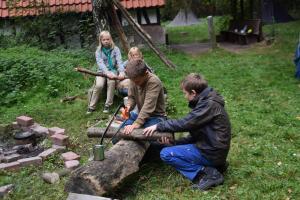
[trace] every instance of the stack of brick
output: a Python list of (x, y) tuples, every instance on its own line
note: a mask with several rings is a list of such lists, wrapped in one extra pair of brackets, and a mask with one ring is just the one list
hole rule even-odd
[(13, 122), (12, 125), (13, 129), (17, 130), (28, 131), (34, 133), (37, 137), (41, 137), (49, 135), (48, 134), (48, 128), (42, 126), (37, 123), (34, 122), (33, 118), (26, 116), (20, 116), (16, 118), (16, 122)]
[(63, 153), (61, 156), (62, 158), (65, 162), (65, 167), (68, 169), (73, 169), (79, 166), (80, 163), (79, 162), (80, 156), (75, 153), (70, 151), (70, 152)]
[(52, 148), (62, 149), (63, 148), (65, 149), (69, 142), (69, 136), (65, 135), (65, 129), (64, 129), (57, 127), (51, 127), (53, 128), (49, 128), (49, 135), (53, 144)]
[[(13, 122), (12, 125), (13, 129), (17, 130), (28, 131), (34, 133), (37, 137), (44, 136), (49, 136), (52, 142), (52, 147), (45, 150), (36, 157), (24, 158), (20, 155), (16, 153), (19, 148), (26, 148), (30, 149), (29, 145), (33, 144), (19, 145), (15, 146), (12, 150), (4, 153), (0, 153), (0, 170), (4, 169), (13, 171), (25, 166), (32, 165), (38, 166), (51, 155), (57, 152), (61, 152), (65, 151), (67, 146), (69, 142), (69, 137), (65, 133), (65, 129), (57, 127), (48, 128), (41, 126), (35, 122), (31, 117), (25, 116), (20, 116), (16, 118), (16, 122)], [(65, 162), (65, 168), (69, 169), (73, 169), (79, 166), (79, 162), (80, 156), (72, 152), (67, 152), (60, 155)], [(31, 145), (31, 149), (33, 148)]]

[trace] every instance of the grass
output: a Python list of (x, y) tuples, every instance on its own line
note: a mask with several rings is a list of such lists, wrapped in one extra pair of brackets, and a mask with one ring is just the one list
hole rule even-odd
[[(188, 26), (170, 27), (168, 25), (169, 22), (162, 23), (165, 28), (169, 38), (169, 43), (172, 44), (186, 44), (191, 43), (208, 42), (209, 40), (208, 27), (207, 18), (203, 18), (199, 19), (200, 23), (198, 24)], [(215, 29), (215, 33), (218, 34), (220, 27), (224, 26), (223, 21), (225, 21), (225, 19), (226, 18), (217, 16), (213, 18), (214, 22)]]
[[(191, 183), (172, 168), (161, 163), (149, 163), (142, 165), (136, 179), (123, 187), (116, 195), (121, 199), (243, 199), (297, 199), (300, 195), (299, 183), (300, 155), (300, 120), (296, 117), (300, 117), (300, 82), (293, 77), (294, 71), (293, 57), (300, 30), (300, 20), (289, 23), (275, 25), (276, 39), (272, 45), (257, 44), (250, 49), (237, 54), (230, 53), (220, 49), (193, 57), (179, 52), (166, 51), (167, 55), (177, 66), (177, 70), (168, 70), (152, 53), (145, 51), (145, 60), (153, 67), (168, 89), (169, 99), (173, 111), (169, 117), (181, 117), (188, 112), (187, 105), (179, 88), (179, 82), (187, 74), (191, 72), (199, 72), (204, 74), (210, 85), (220, 92), (226, 100), (226, 107), (232, 122), (232, 139), (231, 148), (228, 159), (230, 166), (225, 176), (225, 184), (208, 192), (192, 191), (189, 187)], [(89, 155), (89, 150), (97, 141), (86, 137), (85, 133), (87, 126), (100, 120), (107, 121), (108, 115), (102, 115), (101, 105), (93, 116), (85, 116), (86, 104), (84, 96), (70, 104), (58, 103), (61, 96), (57, 98), (45, 97), (44, 92), (34, 94), (24, 102), (10, 107), (0, 107), (0, 117), (1, 123), (13, 122), (16, 116), (26, 114), (33, 117), (37, 122), (48, 127), (59, 126), (66, 129), (71, 138), (72, 144), (71, 149), (82, 156), (82, 165), (86, 162)], [(36, 168), (23, 169), (19, 172), (13, 173), (1, 171), (0, 176), (0, 185), (14, 183), (16, 187), (13, 192), (8, 195), (5, 199), (66, 199), (67, 194), (63, 190), (68, 177), (62, 179), (59, 184), (49, 185), (43, 182), (40, 177), (41, 172), (56, 170), (61, 167), (61, 163), (57, 157), (53, 157), (40, 167)], [(74, 91), (83, 93), (83, 89), (74, 87)], [(92, 79), (87, 79), (85, 86), (92, 84)], [(267, 26), (263, 30), (268, 33), (271, 27)], [(82, 82), (83, 77), (76, 77), (78, 81)], [(21, 53), (26, 55), (26, 49)], [(49, 58), (53, 55), (50, 51)], [(100, 105), (104, 103), (102, 98)]]

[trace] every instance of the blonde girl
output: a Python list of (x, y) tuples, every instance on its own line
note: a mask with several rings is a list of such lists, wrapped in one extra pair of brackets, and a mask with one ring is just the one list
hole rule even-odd
[(122, 61), (121, 53), (118, 47), (114, 43), (110, 33), (107, 31), (102, 31), (99, 35), (99, 45), (95, 53), (96, 61), (98, 67), (98, 71), (106, 74), (107, 78), (98, 76), (96, 78), (93, 86), (90, 91), (89, 103), (88, 108), (87, 115), (95, 111), (97, 102), (98, 102), (100, 94), (103, 90), (106, 85), (107, 87), (107, 95), (105, 103), (103, 113), (109, 113), (109, 108), (113, 103), (114, 93), (115, 87), (116, 89), (117, 80), (121, 80), (125, 77), (123, 64)]

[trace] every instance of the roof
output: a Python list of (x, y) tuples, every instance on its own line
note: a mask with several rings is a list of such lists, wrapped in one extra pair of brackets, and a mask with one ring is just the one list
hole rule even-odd
[[(70, 12), (80, 12), (78, 13), (87, 12), (92, 12), (92, 0), (0, 0), (0, 18), (14, 17), (21, 16), (32, 16), (39, 15), (45, 13), (54, 13), (61, 12), (65, 13)], [(156, 7), (160, 7), (165, 5), (165, 0), (120, 0), (123, 6), (127, 9), (143, 8)], [(8, 6), (10, 2), (18, 2), (13, 6)]]

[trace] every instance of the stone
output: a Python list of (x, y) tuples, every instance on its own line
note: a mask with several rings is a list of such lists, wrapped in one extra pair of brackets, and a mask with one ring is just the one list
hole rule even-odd
[(14, 185), (12, 184), (8, 184), (10, 185), (1, 186), (0, 189), (0, 198), (2, 198), (14, 188)]
[(80, 159), (80, 156), (75, 153), (70, 151), (71, 152), (68, 152), (61, 154), (61, 158), (62, 157), (64, 161), (76, 160)]
[(7, 163), (13, 162), (18, 160), (21, 156), (20, 154), (10, 154), (12, 155), (8, 155), (3, 158), (3, 161)]
[(42, 176), (43, 180), (48, 183), (52, 184), (58, 182), (60, 178), (59, 179), (59, 174), (54, 172), (52, 173), (44, 173)]
[(16, 118), (17, 123), (22, 126), (27, 127), (28, 127), (34, 124), (33, 118), (26, 116), (20, 116)]
[(66, 150), (66, 146), (62, 146), (53, 144), (52, 147), (52, 148), (57, 150), (57, 152), (64, 152)]
[(64, 135), (65, 133), (65, 129), (64, 129), (57, 127), (51, 127), (53, 128), (49, 128), (49, 135), (51, 136), (55, 134), (60, 134)]
[(33, 166), (38, 166), (42, 164), (42, 158), (37, 156), (38, 157), (32, 157), (28, 158), (20, 159), (18, 161), (22, 167), (24, 166), (35, 165)]
[(36, 124), (30, 127), (30, 131), (36, 135), (38, 137), (40, 137), (47, 136), (49, 132), (48, 128), (38, 125), (40, 124)]
[(38, 155), (40, 157), (44, 160), (48, 157), (53, 154), (57, 151), (57, 149), (51, 148), (49, 149), (48, 149), (44, 151)]
[(55, 134), (51, 136), (51, 138), (52, 142), (56, 145), (65, 146), (69, 143), (68, 142), (69, 137), (65, 135), (59, 134)]
[(20, 167), (20, 163), (17, 161), (13, 162), (7, 163), (1, 163), (0, 166), (0, 170), (8, 170), (15, 171), (19, 169)]
[(78, 160), (69, 160), (71, 161), (66, 161), (65, 163), (65, 167), (68, 169), (73, 169), (79, 166), (79, 164), (80, 164)]

